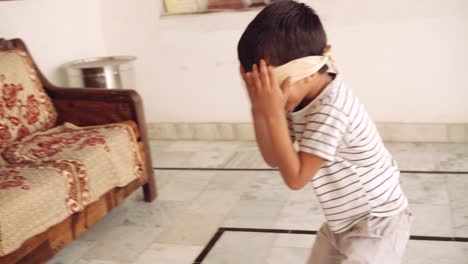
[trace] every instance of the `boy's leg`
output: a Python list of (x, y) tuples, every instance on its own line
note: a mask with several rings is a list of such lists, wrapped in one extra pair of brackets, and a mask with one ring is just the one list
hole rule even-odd
[(340, 251), (346, 256), (346, 260), (341, 263), (346, 264), (371, 264), (375, 263), (384, 264), (397, 264), (401, 263), (410, 235), (411, 214), (408, 209), (396, 215), (384, 218), (372, 218), (364, 225), (359, 224), (354, 228), (341, 236), (337, 244)]
[(358, 224), (350, 230), (339, 234), (335, 234), (331, 232), (325, 223), (318, 232), (317, 237), (307, 264), (372, 264), (376, 263), (383, 264), (399, 264), (402, 260), (410, 234), (411, 212), (408, 209), (395, 216), (384, 218), (372, 218), (368, 221), (364, 221)]
[(334, 235), (329, 229), (325, 222), (317, 233), (316, 239), (314, 243), (311, 254), (306, 264), (339, 264), (343, 262), (345, 258), (345, 256), (339, 252), (334, 244)]

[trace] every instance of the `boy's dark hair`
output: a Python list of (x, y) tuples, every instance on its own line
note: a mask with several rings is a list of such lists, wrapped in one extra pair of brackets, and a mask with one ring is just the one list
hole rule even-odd
[[(319, 18), (313, 9), (304, 4), (291, 0), (276, 0), (264, 8), (247, 27), (240, 39), (238, 45), (238, 57), (242, 66), (247, 71), (251, 71), (253, 64), (258, 64), (261, 59), (265, 59), (270, 65), (279, 66), (292, 60), (307, 56), (322, 55), (327, 42), (326, 34)], [(319, 72), (325, 71), (329, 68), (325, 65)]]

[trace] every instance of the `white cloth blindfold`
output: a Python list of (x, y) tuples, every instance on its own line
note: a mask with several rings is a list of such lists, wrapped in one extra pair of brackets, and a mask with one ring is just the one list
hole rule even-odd
[(281, 85), (286, 78), (291, 77), (291, 80), (293, 83), (297, 81), (307, 77), (319, 71), (324, 65), (328, 64), (332, 72), (338, 73), (338, 70), (333, 59), (330, 54), (331, 46), (327, 45), (324, 50), (323, 55), (317, 56), (310, 56), (297, 59), (289, 62), (278, 67), (274, 68), (274, 73), (279, 84)]

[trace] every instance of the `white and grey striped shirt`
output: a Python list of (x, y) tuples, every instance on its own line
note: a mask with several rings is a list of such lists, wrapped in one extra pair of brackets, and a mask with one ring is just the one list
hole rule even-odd
[(296, 112), (288, 113), (288, 124), (291, 135), (298, 144), (300, 151), (312, 154), (327, 160), (312, 180), (314, 188), (330, 229), (336, 233), (344, 232), (361, 220), (365, 220), (372, 216), (383, 217), (394, 215), (405, 209), (408, 205), (408, 201), (400, 187), (399, 172), (398, 166), (384, 145), (376, 128), (362, 104), (344, 84), (340, 75), (336, 75), (335, 79), (309, 104)]

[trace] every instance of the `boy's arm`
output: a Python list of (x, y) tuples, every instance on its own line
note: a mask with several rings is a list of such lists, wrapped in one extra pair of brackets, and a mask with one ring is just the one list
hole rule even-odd
[(294, 190), (301, 189), (310, 181), (320, 168), (324, 161), (324, 159), (315, 155), (302, 152), (296, 152), (291, 142), (285, 116), (278, 113), (279, 114), (267, 116), (266, 121), (267, 127), (270, 132), (271, 147), (277, 162), (279, 169), (284, 180), (288, 187)]
[(253, 93), (252, 84), (247, 80), (246, 73), (241, 65), (240, 68), (240, 72), (243, 79), (245, 83), (252, 105), (251, 109), (254, 126), (255, 135), (257, 144), (260, 150), (262, 156), (265, 162), (271, 167), (277, 167), (277, 162), (272, 149), (271, 143), (271, 139), (267, 128), (266, 121), (264, 115), (260, 109), (254, 105), (253, 99), (255, 96), (251, 93)]
[(284, 113), (284, 107), (286, 103), (288, 91), (287, 90), (291, 88), (290, 79), (285, 80), (281, 89), (276, 82), (272, 68), (266, 66), (266, 63), (262, 60), (260, 66), (253, 65), (253, 71), (249, 73), (242, 72), (244, 80), (246, 83), (252, 103), (263, 113), (266, 125), (268, 137), (270, 142), (265, 142), (271, 147), (273, 155), (285, 182), (291, 189), (300, 189), (308, 183), (322, 166), (324, 159), (315, 155), (302, 152), (297, 153), (294, 148), (290, 138), (286, 117)]
[(253, 117), (256, 141), (261, 153), (263, 158), (267, 164), (271, 167), (278, 167), (277, 161), (272, 148), (270, 133), (268, 131), (267, 124), (264, 116), (259, 110), (252, 108), (252, 117)]

